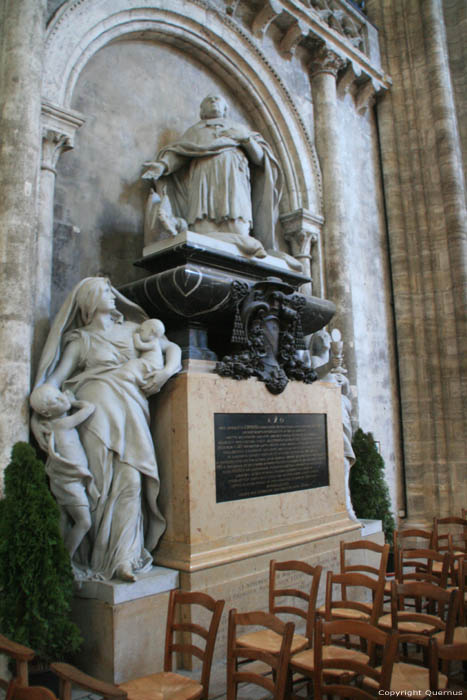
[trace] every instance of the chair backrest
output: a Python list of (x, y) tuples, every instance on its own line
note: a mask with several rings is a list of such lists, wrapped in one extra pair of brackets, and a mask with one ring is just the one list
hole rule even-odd
[(448, 581), (448, 577), (451, 565), (451, 556), (449, 552), (439, 552), (433, 549), (406, 549), (404, 548), (399, 550), (399, 574), (397, 578), (399, 583), (411, 581), (419, 581), (431, 583), (445, 588)]
[[(376, 579), (365, 574), (355, 573), (335, 573), (328, 570), (326, 584), (325, 611), (325, 619), (329, 621), (334, 617), (339, 617), (339, 610), (343, 608), (353, 610), (357, 613), (361, 612), (369, 615), (369, 622), (375, 625), (381, 614), (383, 602), (384, 588), (385, 581), (383, 577)], [(355, 598), (360, 593), (367, 597), (372, 602), (363, 602)], [(336, 594), (336, 586), (340, 586), (340, 594)]]
[(438, 678), (438, 674), (440, 666), (439, 662), (442, 661), (448, 662), (453, 660), (467, 662), (467, 643), (444, 644), (439, 642), (439, 640), (432, 638), (430, 641), (430, 652), (429, 656), (430, 664), (429, 682), (431, 691), (435, 691), (439, 690)]
[[(0, 653), (5, 654), (15, 661), (16, 669), (13, 679), (17, 680), (19, 685), (26, 686), (28, 685), (28, 662), (32, 661), (35, 656), (35, 652), (31, 649), (27, 647), (12, 641), (8, 638), (0, 634)], [(0, 687), (7, 688), (9, 682), (0, 680)]]
[[(202, 661), (201, 682), (204, 692), (203, 697), (208, 698), (211, 668), (214, 649), (217, 633), (225, 601), (214, 599), (204, 592), (187, 592), (173, 589), (170, 593), (167, 620), (164, 659), (164, 671), (172, 671), (174, 653), (180, 654), (183, 658), (195, 656)], [(195, 606), (199, 606), (209, 612), (209, 623), (196, 621)], [(193, 639), (193, 634), (205, 641), (203, 646), (199, 646), (199, 642), (195, 643)]]
[[(250, 683), (268, 691), (275, 700), (284, 700), (287, 687), (288, 668), (294, 631), (294, 622), (285, 623), (276, 616), (268, 612), (258, 611), (243, 613), (238, 613), (236, 609), (232, 609), (229, 614), (228, 631), (227, 666), (227, 700), (236, 700), (238, 683)], [(262, 649), (237, 645), (237, 628), (239, 627), (261, 627), (271, 630), (282, 637), (280, 651), (278, 655), (270, 653)], [(238, 670), (238, 662), (260, 661), (267, 665), (272, 671), (272, 676), (267, 678), (261, 670), (256, 671), (247, 665), (245, 669)]]
[(467, 552), (467, 519), (456, 516), (450, 516), (448, 517), (435, 517), (433, 526), (434, 536), (434, 547), (439, 551), (447, 551), (460, 553)]
[[(355, 688), (349, 685), (349, 680), (357, 675), (373, 680), (374, 692), (389, 690), (391, 682), (392, 670), (398, 645), (398, 635), (394, 632), (385, 633), (374, 625), (365, 622), (344, 620), (328, 621), (317, 619), (316, 626), (314, 652), (314, 682), (315, 700), (321, 700), (323, 694), (331, 696), (337, 695), (341, 697), (358, 698), (374, 698), (375, 692), (369, 693), (363, 690), (354, 693)], [(328, 656), (323, 655), (323, 645), (331, 643), (334, 635), (338, 637), (347, 636), (356, 636), (365, 642), (369, 659), (367, 663), (351, 655), (345, 653), (340, 657), (337, 651), (339, 647), (334, 647), (333, 654)], [(336, 673), (328, 673), (336, 670), (349, 672), (349, 676), (339, 674), (339, 682), (335, 678)], [(382, 666), (377, 668), (377, 659), (382, 655)], [(323, 682), (331, 677), (331, 684)]]
[(419, 548), (434, 549), (434, 535), (433, 530), (427, 530), (416, 528), (409, 528), (402, 530), (395, 530), (393, 536), (394, 567), (396, 580), (399, 580), (400, 572), (400, 563), (399, 558), (401, 549), (414, 549)]
[[(406, 623), (421, 623), (432, 630), (431, 634), (442, 632), (447, 633), (455, 624), (458, 601), (458, 594), (457, 590), (448, 591), (436, 585), (429, 583), (417, 581), (405, 583), (391, 582), (391, 607), (392, 629), (399, 632), (399, 641), (403, 643), (413, 643), (428, 647), (429, 635), (418, 632), (415, 626), (410, 630)], [(418, 610), (406, 610), (405, 605), (406, 598), (411, 601), (416, 600)], [(404, 622), (404, 631), (400, 628)]]
[[(302, 618), (306, 624), (306, 634), (311, 646), (313, 637), (316, 606), (318, 592), (322, 570), (322, 566), (318, 565), (314, 567), (304, 562), (293, 560), (281, 562), (271, 559), (270, 564), (269, 597), (269, 612), (276, 615), (289, 614)], [(293, 586), (285, 586), (279, 581), (281, 573), (299, 573), (309, 577), (309, 583), (303, 585), (306, 590)], [(280, 600), (288, 597), (287, 604)]]
[[(389, 553), (389, 544), (382, 545), (366, 540), (359, 540), (351, 542), (340, 541), (340, 573), (363, 573), (378, 578), (386, 575), (387, 564)], [(374, 566), (368, 562), (368, 558), (371, 557), (371, 552), (377, 555), (378, 566)], [(348, 555), (353, 552), (357, 553), (359, 561), (355, 561), (353, 556), (351, 563)]]
[(55, 695), (49, 688), (38, 686), (27, 686), (21, 685), (17, 679), (12, 679), (8, 685), (6, 696), (5, 700), (57, 700)]

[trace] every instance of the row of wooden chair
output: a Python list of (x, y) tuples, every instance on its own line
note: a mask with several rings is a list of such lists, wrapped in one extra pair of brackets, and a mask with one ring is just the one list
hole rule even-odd
[[(325, 605), (317, 611), (316, 604), (322, 567), (312, 567), (303, 562), (270, 562), (269, 613), (238, 613), (232, 610), (229, 616), (229, 643), (231, 647), (235, 639), (237, 657), (246, 660), (249, 653), (266, 655), (272, 661), (273, 679), (282, 678), (276, 666), (287, 652), (287, 639), (290, 634), (290, 625), (286, 628), (276, 615), (294, 615), (304, 629), (292, 634), (290, 645), (290, 668), (296, 672), (313, 657), (315, 619), (320, 613), (327, 623), (340, 620), (378, 625), (386, 632), (398, 629), (399, 619), (394, 618), (394, 604), (389, 616), (382, 616), (383, 593), (391, 587), (385, 580), (389, 547), (365, 541), (341, 543), (340, 573), (327, 572)], [(60, 694), (61, 700), (70, 700), (72, 683), (94, 693), (114, 698), (130, 697), (139, 700), (149, 697), (158, 697), (154, 692), (162, 693), (161, 697), (191, 699), (207, 697), (214, 644), (224, 603), (201, 593), (184, 593), (177, 591), (170, 596), (163, 672), (132, 681), (117, 688), (97, 681), (66, 664), (53, 664), (52, 668), (61, 680)], [(464, 573), (467, 563), (460, 554), (449, 550), (427, 563), (429, 550), (406, 549), (399, 544), (407, 539), (396, 532), (396, 541), (399, 545), (397, 583), (409, 582), (409, 568), (415, 581), (437, 583), (441, 589), (446, 585), (446, 569), (453, 556), (457, 556), (457, 568), (453, 567), (459, 580), (465, 581)], [(202, 661), (201, 682), (173, 673), (172, 668), (173, 653), (195, 656)], [(438, 640), (444, 643), (464, 643), (462, 620), (458, 627), (451, 624), (439, 627), (432, 626), (432, 632), (422, 631), (425, 641), (439, 633)], [(211, 623), (206, 627), (176, 615), (176, 608), (184, 605), (205, 607), (211, 613)], [(238, 635), (231, 630), (247, 623), (252, 614), (256, 624), (262, 618), (264, 630)], [(229, 655), (230, 684), (232, 688), (242, 680), (234, 681), (235, 674), (247, 673), (233, 664)], [(291, 586), (279, 581), (280, 575), (302, 577), (302, 586)], [(348, 592), (354, 587), (367, 590), (367, 601), (353, 599)], [(28, 657), (19, 662), (22, 670), (17, 670), (16, 683), (24, 686), (24, 666)], [(203, 649), (190, 641), (193, 634), (204, 639), (205, 645)], [(373, 566), (368, 563), (366, 554), (376, 557), (380, 560)], [(351, 559), (357, 553), (366, 555), (363, 563)], [(442, 564), (439, 573), (433, 572), (435, 562)], [(348, 648), (348, 652), (338, 651), (350, 660), (352, 650)], [(401, 593), (392, 596), (392, 600), (400, 600)], [(464, 611), (464, 593), (460, 608)], [(426, 560), (420, 561), (420, 551)], [(229, 699), (235, 697), (231, 689)], [(434, 538), (427, 542), (433, 546)]]
[[(254, 684), (270, 692), (274, 700), (296, 697), (292, 691), (292, 673), (298, 674), (311, 682), (315, 698), (321, 698), (322, 694), (369, 698), (382, 691), (403, 692), (421, 687), (432, 690), (446, 689), (447, 678), (437, 670), (437, 659), (466, 658), (467, 645), (453, 645), (442, 641), (435, 635), (426, 635), (426, 629), (413, 628), (405, 632), (394, 629), (385, 631), (370, 623), (357, 620), (324, 620), (319, 616), (315, 620), (314, 647), (292, 654), (294, 623), (281, 621), (276, 615), (262, 611), (243, 613), (231, 610), (229, 614), (227, 665), (227, 700), (236, 700), (239, 683)], [(140, 699), (189, 700), (208, 698), (210, 666), (216, 633), (224, 601), (206, 600), (206, 594), (172, 592), (168, 617), (173, 623), (167, 626), (168, 636), (166, 651), (184, 653), (188, 650), (202, 660), (201, 683), (171, 671), (171, 664), (165, 659), (165, 672), (146, 677), (145, 682), (131, 681), (118, 687), (93, 679), (67, 664), (57, 663), (50, 667), (61, 679), (60, 700), (70, 700), (72, 684), (110, 700)], [(393, 616), (403, 616), (403, 623), (414, 622), (414, 617), (424, 614), (411, 612), (407, 618), (398, 608), (399, 597), (417, 595), (423, 587), (425, 595), (438, 591), (437, 601), (448, 605), (448, 617), (455, 614), (456, 592), (449, 593), (431, 584), (418, 583), (400, 584), (392, 583)], [(207, 604), (212, 616), (207, 630), (196, 625), (175, 622), (172, 617), (176, 604)], [(280, 641), (277, 651), (273, 652), (240, 644), (238, 630), (250, 626), (260, 627), (274, 634)], [(23, 673), (10, 682), (6, 700), (55, 700), (54, 694), (46, 689), (26, 688)], [(403, 640), (426, 646), (430, 665), (425, 669), (396, 660), (397, 647)], [(207, 656), (195, 645), (174, 642), (174, 631), (198, 634), (206, 640)], [(0, 650), (11, 654), (22, 663), (33, 655), (32, 651), (0, 640)], [(362, 651), (354, 651), (332, 641), (343, 636), (358, 637)], [(272, 670), (271, 677), (239, 664), (240, 661), (261, 662)], [(438, 623), (433, 615), (425, 623), (438, 630)]]

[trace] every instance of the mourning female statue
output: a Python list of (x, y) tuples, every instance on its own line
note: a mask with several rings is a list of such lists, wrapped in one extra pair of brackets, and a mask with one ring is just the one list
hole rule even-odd
[[(144, 311), (116, 291), (107, 279), (90, 277), (83, 280), (72, 290), (55, 319), (42, 353), (31, 402), (34, 409), (32, 427), (40, 445), (49, 455), (47, 466), (52, 488), (63, 513), (65, 542), (71, 542), (69, 548), (76, 575), (107, 580), (114, 577), (130, 581), (152, 567), (152, 554), (165, 528), (165, 521), (158, 507), (159, 479), (154, 447), (149, 428), (148, 397), (158, 392), (168, 379), (180, 369), (181, 350), (162, 333), (157, 338), (164, 362), (152, 367), (149, 353), (136, 350), (135, 339), (147, 317)], [(71, 528), (75, 535), (67, 540), (66, 534)]]
[(228, 107), (224, 99), (217, 95), (208, 95), (200, 104), (200, 121), (188, 129), (178, 141), (163, 148), (158, 154), (155, 161), (146, 163), (142, 177), (151, 181), (153, 190), (148, 199), (145, 220), (146, 241), (154, 239), (154, 227), (170, 229), (167, 207), (172, 215), (172, 236), (187, 227), (192, 231), (235, 243), (244, 254), (265, 257), (266, 252), (286, 258), (293, 267), (302, 269), (294, 258), (278, 251), (275, 234), (282, 188), (282, 177), (279, 165), (270, 147), (260, 134), (227, 118)]

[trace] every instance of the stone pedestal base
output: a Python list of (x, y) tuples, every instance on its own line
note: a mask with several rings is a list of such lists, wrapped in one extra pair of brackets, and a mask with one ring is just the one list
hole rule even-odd
[[(196, 368), (189, 362), (184, 372), (171, 379), (154, 403), (153, 431), (161, 478), (160, 506), (167, 520), (167, 529), (156, 552), (157, 563), (180, 570), (180, 585), (183, 590), (201, 590), (226, 601), (226, 612), (233, 606), (241, 610), (267, 609), (269, 559), (298, 559), (337, 570), (339, 566), (339, 540), (344, 539), (357, 540), (361, 535), (361, 524), (348, 518), (345, 505), (343, 439), (340, 390), (337, 386), (322, 382), (307, 385), (291, 381), (282, 394), (274, 396), (256, 379), (238, 381), (221, 377), (209, 371), (202, 371), (203, 362), (196, 363)], [(326, 418), (329, 485), (280, 493), (258, 497), (245, 497), (223, 502), (216, 501), (215, 414), (248, 414), (324, 414)], [(224, 658), (227, 617), (224, 613), (214, 658)], [(324, 574), (319, 598), (324, 594)]]
[(121, 581), (101, 582), (85, 582), (76, 590), (72, 610), (73, 619), (80, 629), (85, 643), (76, 661), (80, 669), (100, 679), (114, 683), (118, 683), (162, 670), (169, 591), (179, 585), (178, 572), (160, 567), (153, 567), (152, 571), (143, 575), (134, 583), (125, 583)]

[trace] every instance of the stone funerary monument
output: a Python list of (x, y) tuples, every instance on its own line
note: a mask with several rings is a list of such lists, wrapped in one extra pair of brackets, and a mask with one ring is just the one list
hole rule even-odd
[[(401, 162), (409, 150), (395, 138), (390, 111), (402, 98), (381, 64), (379, 30), (357, 5), (347, 0), (27, 0), (20, 0), (8, 9), (0, 2), (8, 28), (1, 49), (28, 45), (28, 52), (9, 52), (15, 66), (5, 73), (6, 106), (9, 176), (0, 213), (15, 240), (8, 270), (17, 284), (4, 289), (6, 329), (15, 340), (5, 366), (9, 372), (8, 407), (21, 426), (12, 431), (9, 418), (0, 430), (20, 436), (28, 428), (30, 399), (33, 432), (46, 455), (52, 489), (64, 512), (64, 533), (78, 580), (75, 612), (88, 642), (81, 666), (117, 682), (155, 670), (162, 662), (147, 650), (161, 647), (169, 587), (205, 590), (244, 610), (266, 606), (268, 560), (296, 558), (336, 568), (339, 540), (360, 538), (345, 488), (352, 459), (350, 432), (359, 425), (380, 438), (393, 503), (402, 513), (407, 502), (415, 521), (436, 510), (446, 491), (429, 488), (429, 508), (416, 482), (422, 460), (417, 450), (406, 450), (404, 483), (399, 415), (400, 390), (409, 432), (413, 427), (413, 395), (421, 354), (408, 347), (407, 314), (417, 311), (407, 303), (405, 265), (415, 264), (401, 246), (388, 246), (388, 235), (402, 239), (400, 217), (417, 208), (398, 204), (391, 154), (397, 151)], [(440, 22), (438, 0), (427, 0), (413, 24), (433, 37)], [(346, 372), (338, 360), (330, 372), (325, 351), (317, 349), (327, 326), (336, 347), (344, 340)], [(394, 6), (399, 0), (367, 3), (389, 37), (393, 22), (375, 5)], [(407, 383), (399, 388), (391, 283), (395, 290), (401, 370)], [(432, 374), (433, 386), (457, 386), (456, 374)], [(21, 74), (28, 98), (14, 101), (16, 73)], [(128, 523), (119, 508), (121, 494), (128, 499)], [(222, 627), (217, 653), (223, 655), (226, 626)], [(426, 434), (411, 430), (420, 444), (429, 445)], [(456, 466), (455, 442), (446, 440)], [(2, 439), (5, 464), (10, 446)], [(446, 390), (452, 406), (457, 393)]]

